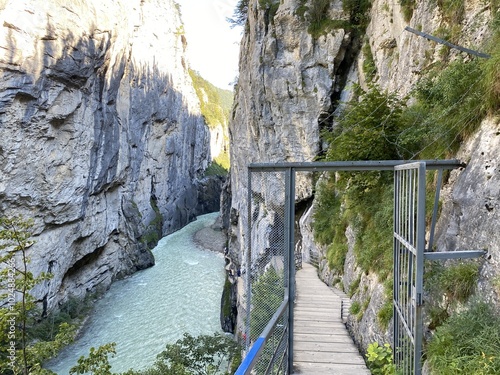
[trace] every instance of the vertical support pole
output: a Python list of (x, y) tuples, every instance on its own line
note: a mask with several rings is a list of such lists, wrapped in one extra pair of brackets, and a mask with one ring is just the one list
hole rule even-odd
[(421, 370), (423, 327), (422, 304), (423, 306), (423, 280), (424, 262), (425, 240), (425, 233), (426, 231), (425, 222), (426, 181), (426, 162), (421, 162), (418, 167), (417, 204), (418, 202), (417, 213), (417, 220), (416, 227), (417, 231), (416, 244), (415, 297), (415, 319), (414, 328), (415, 326), (414, 337), (415, 342), (414, 349), (414, 375), (421, 375)]
[[(399, 303), (398, 298), (400, 265), (400, 260), (399, 241), (397, 240), (395, 235), (393, 235), (393, 260), (394, 264), (393, 275), (393, 317), (394, 321), (393, 328), (393, 361), (396, 363), (400, 363), (398, 358), (399, 354), (397, 350), (400, 344), (399, 339), (399, 316), (396, 307)], [(401, 207), (400, 198), (400, 171), (396, 170), (394, 172), (394, 193), (393, 224), (393, 234), (400, 233), (400, 205)]]
[(437, 214), (439, 202), (440, 192), (442, 184), (443, 169), (439, 169), (438, 172), (438, 177), (436, 186), (436, 190), (434, 202), (433, 212), (430, 231), (429, 240), (429, 244), (427, 250), (429, 252), (433, 251), (434, 235), (435, 231), (435, 227), (437, 219)]
[(288, 316), (288, 359), (287, 374), (291, 374), (293, 371), (293, 340), (294, 328), (293, 324), (294, 312), (293, 313), (295, 294), (295, 272), (294, 241), (295, 208), (295, 172), (294, 168), (288, 168), (286, 171), (286, 176), (285, 187), (286, 191), (285, 198), (285, 213), (286, 217), (285, 222), (285, 240), (286, 254), (288, 258), (287, 266), (288, 272), (287, 283), (289, 293)]
[(246, 252), (246, 280), (246, 313), (245, 336), (245, 350), (248, 351), (250, 347), (250, 330), (251, 308), (251, 249), (252, 245), (251, 241), (252, 225), (252, 177), (251, 179), (252, 172), (250, 168), (248, 168), (247, 193), (247, 237), (246, 241), (247, 245)]

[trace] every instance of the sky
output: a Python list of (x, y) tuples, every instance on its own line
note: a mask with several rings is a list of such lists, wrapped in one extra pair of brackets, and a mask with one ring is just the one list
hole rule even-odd
[(232, 28), (225, 18), (232, 17), (238, 0), (175, 0), (181, 7), (181, 13), (188, 45), (187, 50), (190, 67), (199, 72), (202, 77), (217, 87), (225, 89), (232, 90), (238, 73), (239, 44), (242, 36), (242, 27)]

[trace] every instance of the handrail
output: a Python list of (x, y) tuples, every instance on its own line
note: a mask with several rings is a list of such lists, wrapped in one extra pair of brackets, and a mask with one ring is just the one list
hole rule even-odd
[(266, 326), (261, 334), (256, 340), (250, 349), (248, 353), (238, 368), (234, 375), (248, 375), (251, 371), (259, 358), (262, 351), (266, 342), (277, 323), (279, 318), (282, 316), (285, 311), (287, 311), (289, 300), (288, 294), (287, 292), (283, 301)]

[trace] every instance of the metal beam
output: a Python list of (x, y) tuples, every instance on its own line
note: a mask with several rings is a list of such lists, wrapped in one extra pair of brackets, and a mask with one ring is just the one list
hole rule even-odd
[(424, 252), (424, 258), (428, 260), (437, 260), (460, 259), (466, 259), (477, 258), (485, 255), (488, 252), (484, 250), (470, 250), (466, 251), (455, 251), (433, 252)]
[(447, 46), (451, 48), (457, 49), (463, 52), (477, 56), (483, 58), (491, 58), (491, 56), (490, 55), (473, 50), (457, 45), (451, 43), (447, 41), (429, 34), (424, 32), (419, 31), (408, 26), (407, 27), (406, 25), (405, 30), (417, 35), (436, 42)]
[[(381, 160), (377, 161), (343, 161), (321, 162), (299, 162), (259, 163), (252, 163), (247, 167), (252, 171), (282, 171), (292, 168), (296, 171), (304, 171), (309, 172), (320, 171), (362, 171), (393, 170), (395, 166), (416, 162), (415, 161), (395, 160)], [(427, 166), (427, 170), (452, 169), (461, 167), (465, 167), (465, 164), (458, 160), (454, 159), (448, 160), (423, 160)]]
[(295, 245), (294, 241), (295, 223), (295, 170), (289, 167), (286, 171), (286, 193), (285, 208), (286, 212), (285, 241), (285, 251), (288, 256), (288, 280), (287, 284), (289, 294), (288, 325), (288, 374), (291, 374), (293, 370), (293, 361), (294, 345), (293, 341), (294, 331), (294, 315), (295, 285)]

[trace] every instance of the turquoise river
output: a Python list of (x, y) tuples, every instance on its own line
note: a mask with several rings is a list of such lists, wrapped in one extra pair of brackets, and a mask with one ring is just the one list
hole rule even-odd
[(222, 255), (198, 247), (193, 241), (193, 235), (199, 230), (212, 224), (217, 216), (217, 212), (202, 216), (182, 229), (163, 238), (153, 250), (156, 261), (155, 266), (114, 283), (104, 297), (97, 301), (80, 337), (47, 366), (59, 375), (67, 375), (80, 356), (87, 355), (91, 347), (95, 347), (115, 341), (117, 354), (111, 361), (113, 372), (124, 372), (129, 369), (143, 369), (152, 365), (158, 353), (162, 351), (167, 343), (173, 343), (182, 337), (185, 331), (193, 335), (221, 332), (219, 316), (221, 295), (224, 282), (224, 259)]

